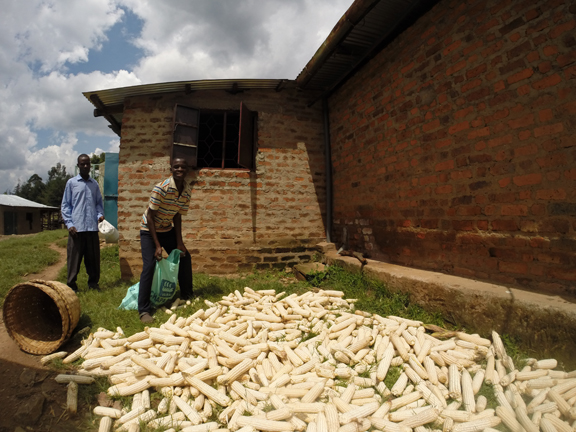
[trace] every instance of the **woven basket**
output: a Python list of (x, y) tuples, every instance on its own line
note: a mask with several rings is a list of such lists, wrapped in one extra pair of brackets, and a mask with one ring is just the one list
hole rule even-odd
[(78, 323), (80, 316), (80, 302), (74, 291), (66, 285), (59, 282), (35, 279), (13, 286), (7, 294), (3, 307), (3, 317), (8, 334), (19, 346), (23, 351), (34, 354), (48, 354), (57, 350), (71, 335)]

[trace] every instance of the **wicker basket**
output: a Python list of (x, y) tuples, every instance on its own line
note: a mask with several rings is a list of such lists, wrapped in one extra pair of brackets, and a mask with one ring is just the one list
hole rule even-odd
[(35, 279), (13, 286), (7, 294), (3, 307), (3, 317), (8, 334), (19, 346), (23, 351), (34, 354), (48, 354), (57, 350), (71, 335), (78, 323), (80, 316), (80, 302), (74, 291), (66, 285), (59, 282)]

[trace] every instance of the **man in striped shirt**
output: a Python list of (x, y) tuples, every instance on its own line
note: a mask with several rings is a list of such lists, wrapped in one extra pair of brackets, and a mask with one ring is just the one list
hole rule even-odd
[(185, 180), (189, 167), (183, 158), (173, 158), (170, 169), (172, 176), (154, 186), (148, 206), (142, 217), (140, 234), (143, 265), (139, 286), (138, 309), (142, 323), (150, 323), (154, 321), (150, 313), (151, 308), (150, 297), (155, 266), (155, 262), (162, 260), (162, 249), (164, 248), (168, 254), (175, 249), (179, 249), (181, 253), (178, 278), (182, 299), (190, 298), (193, 294), (191, 257), (183, 242), (182, 235), (182, 216), (186, 214), (189, 206), (191, 191), (191, 184)]

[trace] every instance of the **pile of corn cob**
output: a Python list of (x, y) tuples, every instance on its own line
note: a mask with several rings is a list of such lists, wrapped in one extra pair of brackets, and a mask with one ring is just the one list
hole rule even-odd
[[(290, 296), (270, 290), (255, 291), (247, 287), (243, 293), (236, 291), (215, 304), (205, 301), (207, 307), (188, 317), (170, 316), (166, 323), (125, 338), (120, 328), (115, 332), (102, 329), (90, 335), (79, 349), (64, 359), (65, 364), (83, 357), (79, 376), (107, 376), (112, 386), (107, 390), (110, 396), (133, 396), (132, 406), (122, 410), (97, 406), (93, 413), (102, 416), (99, 431), (119, 430), (138, 431), (143, 423), (150, 428), (167, 428), (171, 431), (204, 432), (218, 429), (243, 432), (255, 431), (360, 432), (371, 429), (386, 432), (434, 431), (453, 432), (491, 432), (501, 423), (514, 432), (574, 432), (576, 425), (576, 372), (554, 371), (557, 361), (529, 359), (520, 372), (507, 354), (498, 333), (493, 332), (491, 340), (457, 331), (449, 340), (440, 340), (426, 333), (422, 322), (392, 316), (386, 317), (355, 310), (353, 299), (343, 299), (343, 292), (325, 290)], [(495, 409), (487, 408), (487, 398), (477, 394), (484, 382), (491, 385), (498, 405)], [(402, 368), (398, 379), (388, 389), (384, 381), (392, 367)], [(149, 393), (159, 391), (162, 398), (155, 410), (151, 408)]]

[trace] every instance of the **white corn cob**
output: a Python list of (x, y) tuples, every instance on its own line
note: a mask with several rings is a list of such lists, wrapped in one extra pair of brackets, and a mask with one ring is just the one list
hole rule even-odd
[(499, 417), (493, 416), (494, 417), (485, 418), (477, 420), (473, 420), (469, 422), (461, 423), (454, 426), (452, 430), (454, 432), (478, 432), (486, 429), (487, 428), (493, 428), (499, 424), (500, 424), (501, 420)]
[(185, 379), (189, 384), (197, 389), (207, 397), (214, 401), (216, 403), (222, 406), (228, 406), (231, 402), (230, 398), (202, 381), (196, 378), (185, 374)]
[(545, 418), (542, 418), (540, 421), (540, 428), (542, 431), (543, 432), (558, 432), (556, 428), (550, 420)]
[(326, 381), (322, 380), (317, 383), (301, 398), (301, 402), (304, 403), (310, 403), (315, 401), (320, 395), (324, 389)]
[(58, 374), (54, 379), (56, 382), (61, 383), (65, 383), (74, 382), (78, 384), (91, 384), (95, 382), (94, 378), (89, 376)]
[(479, 413), (485, 410), (485, 409), (487, 405), (487, 399), (485, 396), (481, 395), (480, 394), (476, 400), (476, 412)]
[(150, 386), (149, 380), (146, 378), (126, 386), (121, 387), (117, 385), (110, 387), (107, 392), (109, 396), (127, 396), (135, 394), (145, 390), (149, 388)]
[(476, 395), (479, 391), (484, 381), (485, 375), (485, 370), (481, 369), (477, 371), (472, 380), (472, 384), (473, 392)]
[[(207, 422), (199, 425), (187, 426), (181, 429), (181, 432), (207, 432), (214, 431), (218, 429), (218, 423), (214, 422)], [(244, 431), (247, 432), (249, 431)]]
[(168, 377), (168, 374), (162, 369), (155, 364), (139, 355), (132, 355), (131, 358), (132, 362), (146, 369), (151, 373), (159, 377), (164, 378)]
[(514, 412), (510, 409), (506, 407), (502, 406), (498, 406), (496, 409), (496, 414), (509, 429), (513, 432), (523, 432), (524, 430), (520, 423), (518, 421)]
[(461, 382), (461, 378), (460, 373), (456, 364), (451, 364), (448, 370), (449, 372), (449, 386), (450, 396), (452, 399), (461, 400), (462, 396)]
[(98, 432), (110, 432), (112, 428), (113, 422), (112, 418), (108, 417), (104, 417), (100, 420)]
[[(251, 426), (260, 431), (272, 432), (293, 431), (294, 427), (291, 423), (283, 421), (277, 421), (269, 420), (247, 416), (241, 416), (237, 418), (237, 423), (240, 427), (247, 426)], [(182, 431), (186, 431), (185, 427)]]
[(465, 410), (471, 412), (476, 412), (475, 400), (474, 395), (472, 379), (469, 373), (466, 369), (463, 369), (461, 379), (461, 383), (462, 399)]
[(364, 418), (370, 415), (376, 411), (381, 405), (377, 402), (372, 403), (360, 406), (340, 415), (340, 423), (344, 424)]
[(323, 412), (321, 412), (317, 414), (315, 424), (316, 422), (316, 431), (319, 432), (329, 432), (327, 421), (326, 417)]
[(329, 402), (326, 405), (324, 413), (326, 419), (327, 427), (328, 432), (338, 432), (340, 425), (337, 408), (334, 404)]
[(573, 430), (570, 425), (566, 422), (557, 417), (552, 414), (546, 413), (547, 414), (543, 414), (543, 416), (542, 420), (548, 420), (554, 427), (557, 431), (558, 432), (573, 432)]
[(552, 369), (556, 368), (558, 363), (556, 359), (545, 359), (543, 360), (539, 360), (533, 365), (531, 366), (535, 369)]
[(397, 397), (401, 395), (406, 387), (408, 382), (408, 377), (406, 373), (402, 372), (399, 376), (395, 383), (390, 390), (393, 395)]
[(185, 415), (192, 424), (197, 425), (202, 423), (202, 419), (196, 409), (189, 405), (178, 396), (173, 396), (172, 400), (174, 401), (176, 405)]
[(524, 407), (517, 407), (515, 411), (518, 422), (523, 426), (526, 431), (527, 432), (539, 432), (539, 428), (533, 423), (532, 422), (528, 416), (525, 409), (522, 408)]
[(438, 410), (432, 407), (430, 407), (405, 420), (400, 423), (401, 426), (406, 426), (412, 428), (416, 428), (414, 427), (421, 426), (433, 422), (438, 418), (439, 414)]
[(76, 414), (77, 410), (78, 392), (78, 384), (74, 381), (70, 381), (67, 386), (67, 411), (72, 414)]

